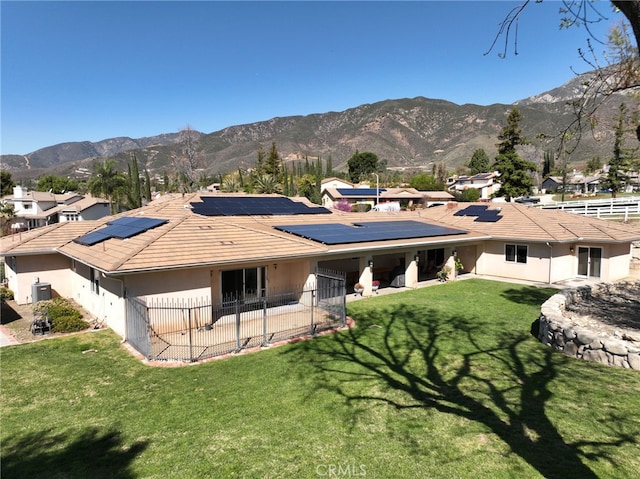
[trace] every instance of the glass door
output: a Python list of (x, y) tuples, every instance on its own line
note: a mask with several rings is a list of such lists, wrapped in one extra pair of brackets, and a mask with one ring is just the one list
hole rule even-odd
[(602, 248), (578, 247), (578, 276), (599, 278), (601, 274)]

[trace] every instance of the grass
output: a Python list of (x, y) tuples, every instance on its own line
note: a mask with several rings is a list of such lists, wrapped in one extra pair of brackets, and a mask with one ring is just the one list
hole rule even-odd
[(350, 303), (348, 311), (358, 324), (354, 330), (214, 362), (178, 368), (161, 368), (142, 365), (119, 346), (118, 338), (108, 330), (1, 348), (2, 477), (21, 478), (311, 478), (315, 477), (434, 478), (634, 478), (640, 468), (640, 372), (573, 360), (540, 344), (530, 333), (542, 303), (554, 290), (472, 279)]

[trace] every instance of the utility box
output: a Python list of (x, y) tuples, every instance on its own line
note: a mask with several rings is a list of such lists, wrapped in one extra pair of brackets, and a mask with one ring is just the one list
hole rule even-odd
[(40, 301), (51, 300), (51, 287), (50, 283), (43, 283), (37, 282), (39, 283), (32, 284), (32, 303), (34, 304)]

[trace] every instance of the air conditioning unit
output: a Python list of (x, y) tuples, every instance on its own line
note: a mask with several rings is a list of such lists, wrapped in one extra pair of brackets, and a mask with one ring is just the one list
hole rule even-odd
[(50, 283), (43, 283), (39, 282), (32, 285), (32, 303), (34, 304), (40, 301), (51, 300), (51, 287)]

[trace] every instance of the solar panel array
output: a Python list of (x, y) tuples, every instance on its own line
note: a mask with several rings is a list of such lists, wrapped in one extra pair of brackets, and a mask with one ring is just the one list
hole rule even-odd
[(467, 233), (462, 230), (409, 220), (405, 221), (388, 221), (357, 223), (350, 225), (336, 223), (309, 225), (286, 225), (274, 226), (275, 229), (328, 245), (345, 244), (365, 242), (395, 240), (427, 237), (457, 235)]
[(202, 202), (192, 202), (191, 205), (194, 213), (206, 216), (227, 216), (290, 215), (327, 214), (332, 213), (324, 207), (310, 207), (303, 203), (295, 201), (285, 197), (242, 197), (208, 196), (201, 198)]
[(454, 216), (474, 216), (477, 218), (473, 221), (482, 222), (497, 222), (503, 217), (499, 215), (500, 211), (495, 209), (490, 209), (485, 205), (470, 205), (465, 208), (454, 213)]
[(116, 238), (123, 239), (135, 236), (143, 232), (161, 225), (167, 223), (167, 220), (150, 218), (134, 217), (125, 217), (107, 222), (107, 226), (99, 230), (87, 234), (75, 239), (74, 242), (84, 245), (89, 246), (96, 244), (111, 238)]
[(378, 190), (375, 188), (338, 188), (337, 191), (343, 196), (372, 197), (376, 197), (377, 194), (381, 194), (387, 190), (385, 188), (381, 188)]

